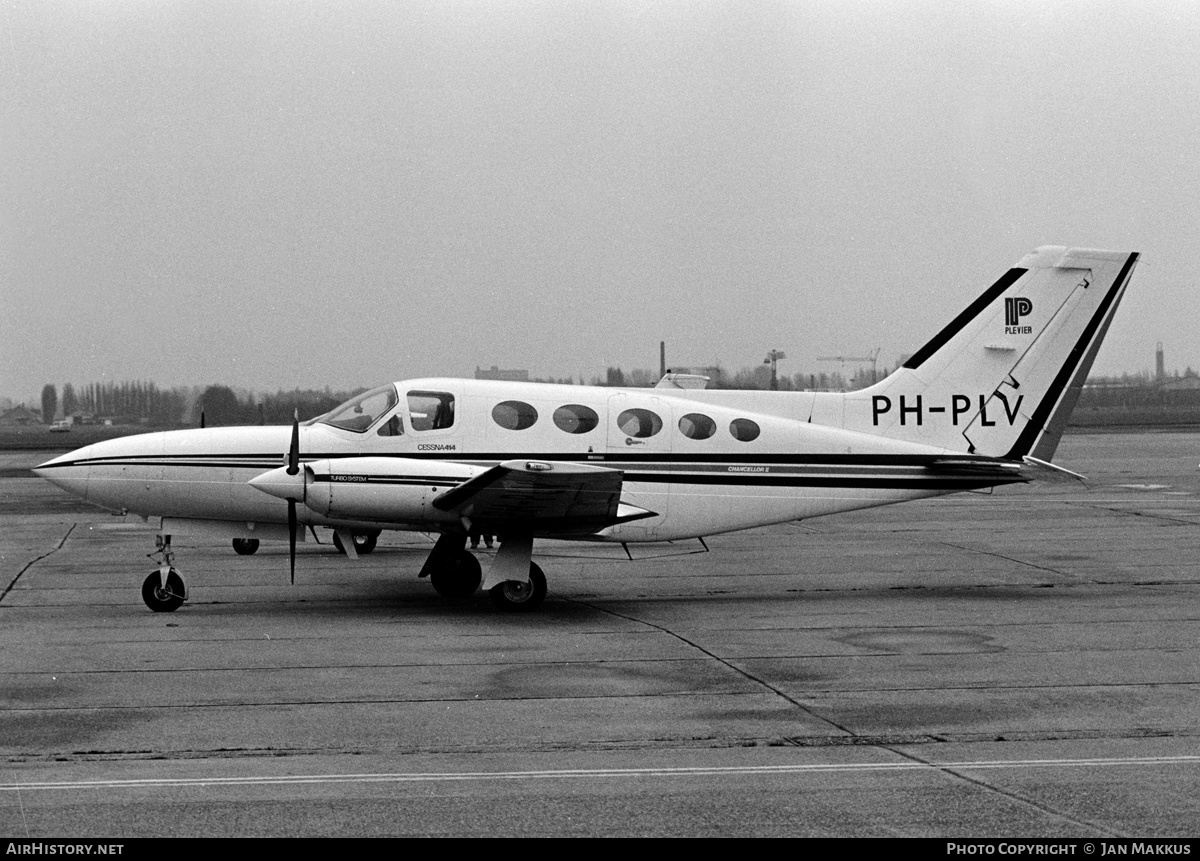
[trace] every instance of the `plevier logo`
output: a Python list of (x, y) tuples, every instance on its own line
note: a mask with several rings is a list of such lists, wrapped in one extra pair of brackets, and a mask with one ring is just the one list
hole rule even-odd
[(1005, 302), (1005, 334), (1032, 334), (1032, 327), (1027, 325), (1023, 326), (1020, 324), (1021, 318), (1029, 315), (1033, 309), (1032, 301), (1025, 297), (1006, 297)]

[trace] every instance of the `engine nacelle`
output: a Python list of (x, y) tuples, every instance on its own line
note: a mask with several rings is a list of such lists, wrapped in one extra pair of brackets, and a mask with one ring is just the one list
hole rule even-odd
[(443, 462), (402, 458), (360, 457), (319, 460), (305, 464), (307, 477), (304, 502), (307, 507), (332, 519), (377, 521), (383, 523), (416, 523), (446, 519), (446, 515), (429, 506), (430, 499), (481, 472), (482, 468)]

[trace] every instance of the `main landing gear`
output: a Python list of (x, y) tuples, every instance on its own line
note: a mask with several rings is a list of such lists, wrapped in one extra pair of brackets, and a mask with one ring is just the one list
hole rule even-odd
[(171, 547), (171, 537), (159, 535), (156, 539), (156, 550), (150, 557), (158, 556), (160, 560), (159, 568), (151, 572), (144, 582), (142, 588), (142, 597), (147, 606), (155, 612), (172, 612), (182, 605), (186, 597), (186, 589), (182, 578), (172, 566), (173, 554)]
[(430, 583), (440, 596), (453, 600), (463, 600), (475, 592), (482, 581), (481, 565), (474, 555), (464, 549), (450, 555), (445, 555), (429, 573)]
[(232, 546), (235, 552), (239, 555), (253, 555), (259, 549), (260, 543), (258, 539), (250, 538), (234, 538), (232, 541)]
[[(494, 607), (507, 612), (529, 612), (535, 610), (545, 599), (547, 592), (546, 578), (540, 567), (531, 561), (532, 539), (518, 537), (502, 543), (488, 576), (488, 592)], [(443, 534), (438, 540), (420, 572), (420, 577), (429, 577), (431, 584), (440, 595), (452, 600), (463, 600), (475, 593), (483, 581), (480, 563), (473, 554), (465, 549), (466, 536), (461, 534)], [(526, 571), (528, 580), (513, 579)]]
[(529, 564), (529, 582), (524, 582), (511, 580), (502, 582), (492, 587), (488, 592), (494, 607), (509, 612), (529, 612), (536, 609), (543, 601), (547, 593), (546, 579), (540, 567), (532, 561)]
[[(370, 554), (376, 548), (379, 532), (369, 533), (360, 533), (356, 532), (352, 534), (352, 539), (356, 553), (360, 555)], [(335, 531), (333, 537), (333, 544), (342, 554), (346, 554), (346, 550), (339, 534)]]

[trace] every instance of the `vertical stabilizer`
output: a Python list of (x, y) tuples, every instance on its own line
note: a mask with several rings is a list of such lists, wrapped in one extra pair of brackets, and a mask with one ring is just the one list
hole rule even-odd
[(962, 452), (1012, 458), (1032, 456), (1049, 462), (1136, 264), (1138, 253), (1047, 246), (1035, 250), (996, 282), (893, 374), (873, 387), (845, 395), (845, 427)]

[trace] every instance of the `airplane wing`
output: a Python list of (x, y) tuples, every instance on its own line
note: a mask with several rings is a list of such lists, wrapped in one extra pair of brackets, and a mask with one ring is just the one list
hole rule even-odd
[(585, 534), (620, 523), (655, 516), (655, 512), (620, 502), (624, 474), (618, 470), (571, 463), (514, 460), (502, 463), (435, 497), (430, 503), (441, 511), (454, 512), (476, 524), (503, 532), (516, 530), (541, 535)]

